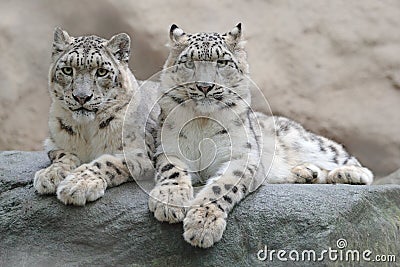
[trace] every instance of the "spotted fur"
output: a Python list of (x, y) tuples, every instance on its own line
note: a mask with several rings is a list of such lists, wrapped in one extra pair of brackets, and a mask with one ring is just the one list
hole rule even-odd
[[(83, 205), (88, 201), (94, 201), (104, 194), (105, 189), (134, 179), (140, 179), (151, 173), (153, 169), (151, 159), (154, 148), (154, 142), (150, 133), (154, 131), (157, 106), (151, 114), (149, 104), (158, 95), (154, 87), (144, 91), (138, 91), (138, 83), (128, 67), (128, 62), (130, 51), (130, 37), (123, 33), (114, 36), (109, 40), (94, 36), (70, 37), (67, 32), (57, 28), (54, 34), (52, 61), (49, 72), (49, 89), (52, 102), (49, 115), (50, 136), (45, 142), (45, 147), (51, 160), (51, 165), (35, 174), (34, 186), (39, 194), (55, 194), (65, 204)], [(134, 100), (130, 103), (124, 130), (122, 126), (130, 99)], [(142, 127), (146, 124), (146, 132)]]
[[(213, 33), (188, 34), (176, 26), (172, 26), (170, 32), (171, 46), (169, 56), (165, 64), (161, 81), (162, 97), (160, 101), (161, 111), (159, 133), (157, 142), (155, 187), (150, 194), (149, 207), (158, 220), (173, 223), (183, 221), (184, 239), (194, 246), (209, 247), (221, 239), (226, 226), (226, 220), (233, 207), (265, 181), (271, 183), (337, 183), (368, 184), (372, 183), (372, 173), (346, 152), (342, 146), (328, 139), (306, 131), (301, 125), (286, 118), (268, 116), (252, 111), (249, 84), (249, 73), (240, 23), (234, 29), (225, 34)], [(194, 184), (204, 185), (194, 195)]]

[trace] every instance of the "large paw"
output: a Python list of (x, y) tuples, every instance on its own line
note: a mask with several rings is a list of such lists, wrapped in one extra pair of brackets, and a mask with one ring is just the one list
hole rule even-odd
[(344, 166), (337, 168), (329, 172), (327, 179), (327, 183), (335, 183), (352, 184), (365, 185), (369, 185), (371, 184), (373, 180), (373, 176), (372, 172), (368, 169), (363, 167), (355, 166)]
[(65, 204), (69, 204), (81, 206), (85, 205), (89, 201), (94, 201), (103, 196), (105, 192), (107, 185), (105, 181), (93, 173), (89, 169), (80, 172), (69, 174), (59, 185), (57, 191), (57, 198)]
[(150, 211), (154, 212), (154, 215), (157, 220), (172, 223), (177, 223), (183, 221), (188, 206), (193, 197), (193, 189), (191, 185), (159, 185), (153, 189), (150, 193), (149, 203), (148, 203)]
[(199, 207), (190, 209), (187, 214), (184, 220), (184, 233), (183, 235), (185, 240), (192, 245), (204, 248), (210, 247), (221, 239), (224, 231), (226, 227), (226, 213), (217, 208), (215, 205), (210, 204), (203, 207)]
[(69, 172), (69, 168), (66, 167), (65, 164), (59, 163), (54, 163), (47, 168), (39, 170), (35, 173), (34, 182), (34, 187), (39, 194), (53, 194), (56, 192), (58, 184), (66, 177)]
[(290, 169), (294, 176), (294, 183), (310, 184), (317, 183), (319, 178), (321, 179), (322, 174), (322, 170), (318, 167), (312, 164), (303, 164), (296, 166), (294, 168)]

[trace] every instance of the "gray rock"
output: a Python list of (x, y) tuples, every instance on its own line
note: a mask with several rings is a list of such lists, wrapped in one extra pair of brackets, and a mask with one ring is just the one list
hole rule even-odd
[(374, 183), (372, 183), (376, 185), (393, 184), (400, 184), (400, 169), (396, 171), (387, 176), (374, 181)]
[[(223, 239), (212, 248), (205, 250), (192, 247), (182, 239), (182, 224), (171, 225), (157, 222), (147, 208), (147, 196), (134, 182), (108, 190), (103, 198), (84, 207), (65, 206), (57, 200), (55, 196), (40, 196), (33, 191), (32, 180), (35, 171), (49, 164), (44, 152), (1, 152), (0, 160), (0, 266), (194, 266), (265, 266), (268, 262), (257, 260), (257, 252), (267, 245), (269, 250), (297, 250), (300, 254), (304, 250), (314, 250), (318, 253), (327, 248), (337, 249), (337, 240), (343, 238), (347, 240), (347, 247), (340, 251), (344, 252), (349, 249), (362, 251), (369, 249), (374, 254), (394, 254), (400, 262), (400, 186), (393, 185), (379, 186), (315, 185), (270, 185), (262, 187), (237, 206), (231, 214)], [(311, 265), (320, 266), (322, 262), (279, 262), (275, 254), (273, 266), (298, 266)], [(330, 262), (326, 254), (324, 264), (342, 266), (350, 263), (343, 261)], [(362, 261), (354, 265), (368, 266), (367, 262)]]

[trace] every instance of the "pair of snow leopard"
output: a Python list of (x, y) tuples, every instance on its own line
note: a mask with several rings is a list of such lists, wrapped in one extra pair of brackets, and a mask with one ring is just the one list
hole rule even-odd
[(192, 245), (204, 248), (210, 247), (220, 240), (225, 229), (228, 215), (235, 205), (264, 183), (324, 183), (371, 184), (373, 179), (371, 171), (364, 167), (338, 143), (305, 130), (300, 124), (283, 117), (268, 116), (251, 110), (249, 70), (240, 23), (227, 33), (204, 33), (188, 34), (174, 24), (170, 30), (170, 52), (163, 69), (159, 85), (141, 87), (128, 67), (130, 52), (130, 37), (122, 32), (108, 40), (93, 36), (71, 37), (67, 32), (59, 28), (55, 29), (49, 78), (49, 89), (52, 101), (49, 117), (50, 137), (44, 142), (52, 165), (35, 173), (34, 186), (39, 194), (56, 194), (58, 199), (66, 204), (83, 205), (104, 195), (106, 189), (128, 181), (140, 180), (152, 175), (155, 179), (155, 187), (150, 191), (149, 208), (157, 220), (172, 223), (183, 222), (184, 239)]

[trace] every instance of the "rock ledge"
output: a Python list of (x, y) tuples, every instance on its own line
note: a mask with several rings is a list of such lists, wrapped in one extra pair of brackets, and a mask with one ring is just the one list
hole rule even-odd
[[(324, 185), (271, 185), (262, 187), (235, 208), (228, 221), (227, 229), (221, 242), (217, 243), (213, 248), (205, 250), (192, 247), (182, 239), (182, 224), (172, 225), (157, 222), (147, 208), (147, 196), (134, 182), (108, 190), (103, 198), (84, 207), (65, 206), (53, 196), (40, 196), (35, 193), (32, 184), (32, 179), (35, 171), (50, 164), (44, 152), (28, 152), (9, 151), (0, 153), (0, 266), (128, 266), (264, 266), (268, 263), (257, 260), (257, 252), (267, 244), (269, 250), (314, 250), (318, 253), (327, 248), (337, 249), (337, 239), (344, 238), (347, 242), (346, 249), (362, 251), (368, 249), (372, 251), (372, 255), (383, 254), (394, 254), (400, 262), (400, 185), (370, 186)], [(297, 265), (295, 262), (281, 262), (274, 258), (273, 266)], [(346, 262), (330, 261), (326, 256), (325, 265), (347, 264)], [(366, 266), (371, 263), (361, 261), (355, 265)], [(309, 265), (321, 265), (321, 262), (306, 262)], [(297, 262), (301, 266), (305, 262)]]

